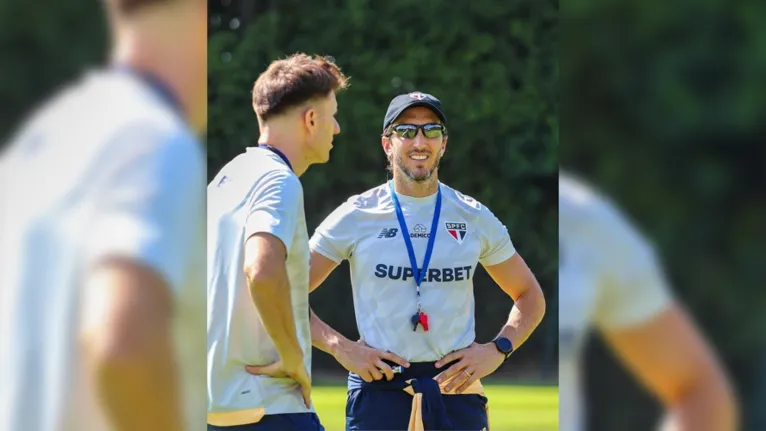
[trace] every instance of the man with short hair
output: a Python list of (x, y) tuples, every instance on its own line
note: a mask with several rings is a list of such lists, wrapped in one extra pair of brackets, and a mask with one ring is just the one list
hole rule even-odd
[(201, 0), (146, 0), (129, 8), (124, 0), (105, 1), (114, 41), (110, 67), (92, 71), (47, 102), (18, 132), (3, 158), (4, 189), (0, 231), (0, 430), (48, 431), (135, 430), (149, 431), (192, 430), (204, 425), (204, 352), (205, 298), (202, 278), (205, 174), (203, 149), (195, 135), (203, 131), (206, 120), (206, 3)]
[(323, 430), (310, 402), (311, 337), (309, 323), (309, 248), (300, 177), (310, 165), (328, 161), (334, 135), (341, 132), (335, 117), (337, 110), (336, 92), (346, 88), (347, 80), (338, 67), (324, 58), (297, 54), (272, 63), (256, 81), (253, 90), (253, 105), (260, 128), (259, 145), (234, 158), (217, 174), (208, 187), (208, 430)]
[[(511, 242), (507, 229), (486, 206), (438, 181), (438, 167), (447, 145), (446, 117), (437, 98), (419, 91), (394, 97), (385, 115), (381, 143), (391, 165), (393, 180), (347, 200), (321, 223), (311, 240), (311, 289), (318, 287), (342, 260), (349, 260), (356, 318), (362, 341), (353, 343), (312, 315), (312, 335), (315, 346), (331, 354), (350, 372), (347, 407), (347, 430), (462, 429), (478, 430), (488, 427), (487, 402), (479, 380), (495, 371), (528, 338), (544, 316), (545, 302), (537, 281)], [(473, 278), (479, 262), (515, 303), (506, 324), (492, 342), (481, 344), (475, 342)]]

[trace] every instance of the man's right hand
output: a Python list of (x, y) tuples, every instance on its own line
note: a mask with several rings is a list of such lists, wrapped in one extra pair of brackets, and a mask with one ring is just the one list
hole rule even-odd
[(406, 368), (409, 367), (409, 362), (402, 358), (392, 353), (379, 350), (368, 346), (363, 340), (356, 342), (346, 342), (339, 345), (334, 353), (335, 358), (345, 369), (358, 375), (366, 382), (371, 382), (374, 380), (381, 380), (385, 374), (387, 381), (393, 380), (394, 375), (393, 369), (382, 360), (387, 360), (393, 362)]
[(304, 402), (307, 408), (311, 408), (311, 380), (302, 360), (298, 361), (291, 361), (291, 364), (281, 360), (264, 366), (254, 366), (250, 365), (244, 366), (247, 372), (254, 375), (268, 376), (277, 378), (284, 377), (289, 377), (296, 381), (301, 387)]

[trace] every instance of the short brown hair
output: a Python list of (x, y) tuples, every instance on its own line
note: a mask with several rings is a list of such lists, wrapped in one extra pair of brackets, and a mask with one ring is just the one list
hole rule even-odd
[(254, 84), (252, 92), (252, 102), (254, 110), (259, 119), (264, 121), (273, 116), (281, 114), (288, 109), (302, 104), (316, 97), (321, 97), (329, 95), (331, 91), (337, 92), (348, 87), (348, 78), (341, 72), (340, 68), (327, 58), (320, 56), (311, 57), (302, 53), (297, 53), (286, 58), (272, 62), (264, 73), (260, 75)]

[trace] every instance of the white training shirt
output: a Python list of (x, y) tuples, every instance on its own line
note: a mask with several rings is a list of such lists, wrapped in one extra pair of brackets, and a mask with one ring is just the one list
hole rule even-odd
[(262, 148), (248, 148), (246, 152), (236, 157), (222, 169), (208, 186), (208, 331), (208, 413), (220, 413), (259, 408), (265, 408), (266, 414), (301, 413), (309, 411), (304, 404), (300, 387), (293, 379), (250, 375), (245, 370), (245, 365), (265, 365), (278, 361), (278, 354), (262, 323), (251, 297), (244, 272), (244, 249), (246, 239), (256, 233), (263, 232), (273, 234), (283, 242), (288, 253), (286, 265), (297, 332), (307, 370), (311, 370), (311, 337), (309, 325), (308, 281), (310, 257), (301, 183), (298, 178), (277, 154)]
[(417, 310), (415, 282), (408, 254), (387, 183), (349, 199), (328, 216), (316, 230), (310, 243), (312, 249), (337, 263), (347, 259), (350, 264), (351, 280), (358, 331), (365, 342), (376, 348), (392, 352), (412, 362), (436, 361), (452, 351), (469, 346), (475, 339), (475, 308), (473, 290), (473, 278), (478, 262), (487, 267), (504, 262), (516, 253), (506, 228), (489, 209), (470, 197), (440, 183), (442, 194), (442, 208), (436, 232), (430, 232), (436, 200), (436, 193), (423, 199), (397, 194), (411, 238), (418, 266), (422, 267), (429, 235), (437, 234), (427, 273), (421, 286), (421, 304), (429, 320), (429, 332), (424, 332), (422, 326), (415, 331), (410, 320)]
[(156, 270), (168, 283), (174, 297), (174, 340), (177, 351), (178, 379), (188, 430), (204, 430), (205, 413), (199, 410), (204, 402), (204, 337), (205, 301), (202, 265), (203, 260), (205, 163), (201, 145), (172, 105), (144, 81), (129, 73), (108, 70), (91, 73), (56, 96), (26, 123), (4, 156), (0, 240), (0, 430), (49, 431), (75, 431), (108, 430), (99, 402), (82, 366), (83, 360), (78, 342), (82, 276), (90, 264), (110, 256), (127, 258)]
[(579, 431), (584, 429), (583, 396), (581, 382), (583, 347), (591, 329), (610, 330), (626, 328), (646, 322), (670, 304), (671, 297), (654, 252), (649, 244), (611, 203), (585, 185), (562, 173), (559, 183), (559, 236), (560, 240), (559, 295), (559, 408), (562, 431)]

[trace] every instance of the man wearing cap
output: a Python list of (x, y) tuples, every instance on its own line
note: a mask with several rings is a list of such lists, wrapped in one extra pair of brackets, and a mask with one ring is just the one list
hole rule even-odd
[[(486, 206), (438, 181), (438, 165), (447, 148), (446, 117), (438, 99), (429, 94), (415, 92), (394, 97), (385, 115), (381, 143), (389, 161), (394, 180), (348, 199), (322, 222), (311, 239), (310, 289), (317, 288), (343, 259), (349, 260), (356, 317), (361, 340), (353, 343), (311, 314), (312, 344), (333, 356), (349, 371), (347, 409), (347, 430), (462, 429), (479, 430), (488, 427), (487, 402), (479, 380), (495, 371), (525, 341), (543, 318), (545, 303), (540, 286), (511, 241), (507, 229)], [(479, 262), (514, 303), (509, 318), (495, 339), (485, 344), (475, 342), (473, 276)], [(446, 397), (440, 394), (461, 394)]]

